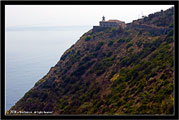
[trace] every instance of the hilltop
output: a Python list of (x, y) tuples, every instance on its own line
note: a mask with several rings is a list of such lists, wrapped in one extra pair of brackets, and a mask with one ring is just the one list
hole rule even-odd
[(24, 95), (10, 110), (25, 111), (53, 111), (53, 114), (108, 114), (112, 115), (121, 114), (174, 114), (174, 38), (173, 34), (174, 8), (167, 9), (169, 10), (157, 12), (141, 19), (133, 21), (132, 23), (126, 24), (126, 28), (117, 28), (113, 27), (103, 28), (96, 30), (90, 30), (86, 33), (73, 45), (63, 54), (57, 64), (49, 70), (47, 74), (35, 84), (35, 86)]

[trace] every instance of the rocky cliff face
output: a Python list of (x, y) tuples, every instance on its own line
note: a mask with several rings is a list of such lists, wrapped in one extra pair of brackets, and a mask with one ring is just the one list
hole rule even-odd
[(103, 28), (96, 31), (91, 30), (86, 33), (73, 45), (63, 54), (61, 58), (55, 66), (51, 68), (47, 75), (40, 79), (31, 90), (25, 94), (23, 98), (18, 101), (15, 106), (12, 107), (11, 110), (24, 111), (53, 111), (53, 114), (133, 114), (172, 114), (174, 110), (174, 42), (173, 31), (174, 9), (172, 8), (165, 11), (161, 11), (139, 20), (137, 20), (127, 25), (126, 29), (118, 28)]

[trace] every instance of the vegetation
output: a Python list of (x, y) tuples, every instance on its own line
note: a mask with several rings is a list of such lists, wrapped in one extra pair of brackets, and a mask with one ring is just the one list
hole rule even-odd
[(85, 41), (89, 41), (91, 38), (92, 37), (88, 36), (85, 38)]
[(114, 40), (111, 40), (108, 44), (108, 46), (112, 46), (114, 42)]
[(103, 46), (104, 42), (98, 42), (97, 46), (96, 47), (96, 51), (97, 51)]
[(173, 7), (172, 9), (151, 14), (147, 17), (134, 21), (133, 25), (123, 29), (119, 28), (105, 28), (95, 32), (91, 30), (83, 35), (80, 40), (63, 54), (60, 60), (55, 66), (51, 68), (47, 75), (38, 81), (32, 89), (25, 94), (23, 98), (18, 101), (15, 106), (12, 107), (11, 110), (27, 110), (31, 111), (36, 110), (54, 111), (54, 114), (98, 114), (113, 115), (130, 114), (134, 115), (145, 114), (155, 114), (159, 115), (172, 114), (174, 113), (174, 47), (173, 14)]
[(134, 45), (132, 43), (128, 43), (130, 44), (127, 44), (126, 49), (127, 49), (132, 46)]

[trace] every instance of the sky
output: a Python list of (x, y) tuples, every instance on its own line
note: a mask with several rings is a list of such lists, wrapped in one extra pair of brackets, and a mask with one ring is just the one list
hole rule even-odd
[(6, 28), (19, 27), (28, 27), (49, 26), (90, 26), (99, 25), (99, 21), (103, 20), (102, 19), (102, 16), (105, 16), (106, 20), (112, 19), (116, 19), (126, 22), (124, 23), (129, 23), (137, 19), (142, 17), (142, 15), (147, 16), (152, 13), (167, 9), (173, 6), (174, 5), (6, 5), (5, 8), (5, 26)]

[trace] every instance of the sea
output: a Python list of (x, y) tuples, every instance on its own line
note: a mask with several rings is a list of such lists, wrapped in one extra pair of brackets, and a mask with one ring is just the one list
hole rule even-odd
[(23, 97), (25, 93), (29, 91), (35, 84), (36, 82), (48, 73), (51, 67), (55, 66), (64, 52), (79, 40), (82, 35), (92, 29), (92, 26), (59, 26), (55, 27), (13, 27), (5, 29), (5, 111), (10, 109), (15, 103)]

